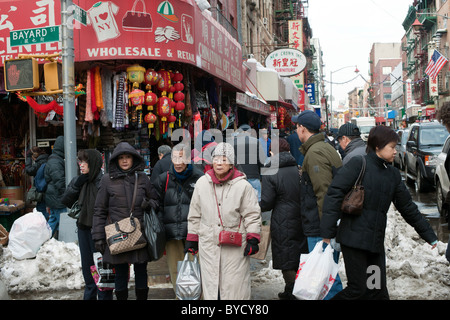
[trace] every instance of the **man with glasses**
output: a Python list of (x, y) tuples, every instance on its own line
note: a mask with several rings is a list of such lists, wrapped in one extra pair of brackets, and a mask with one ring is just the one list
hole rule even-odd
[[(296, 116), (292, 117), (292, 121), (297, 125), (296, 131), (302, 144), (300, 150), (304, 155), (301, 177), (301, 210), (302, 222), (304, 233), (307, 237), (308, 247), (309, 251), (312, 252), (316, 244), (323, 239), (320, 236), (320, 221), (322, 214), (322, 209), (325, 195), (332, 180), (334, 171), (338, 168), (342, 166), (342, 161), (338, 153), (326, 140), (324, 134), (320, 132), (321, 122), (320, 117), (314, 112), (310, 110), (305, 110)], [(338, 275), (334, 284), (325, 299), (328, 300), (338, 292), (342, 290), (342, 284)], [(335, 250), (335, 260), (337, 260), (339, 253)]]

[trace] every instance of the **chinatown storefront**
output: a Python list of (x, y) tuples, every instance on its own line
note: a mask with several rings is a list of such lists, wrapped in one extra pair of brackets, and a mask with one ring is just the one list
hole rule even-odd
[[(203, 129), (215, 128), (225, 131), (236, 111), (236, 93), (244, 91), (240, 44), (209, 14), (199, 9), (194, 0), (142, 1), (119, 0), (103, 2), (92, 0), (72, 1), (86, 12), (86, 25), (75, 23), (73, 31), (74, 35), (77, 133), (77, 148), (96, 148), (104, 154), (106, 164), (112, 150), (119, 141), (127, 141), (138, 149), (147, 161), (147, 171), (157, 161), (156, 151), (158, 146), (165, 143), (171, 144), (171, 133), (178, 128), (183, 128), (194, 134), (194, 120), (201, 122)], [(20, 54), (51, 54), (61, 52), (61, 46), (59, 42), (10, 46), (10, 31), (60, 25), (60, 1), (14, 1), (14, 7), (7, 3), (0, 3), (2, 12), (9, 12), (2, 17), (3, 28), (0, 32), (0, 46), (1, 68), (6, 59), (16, 58)], [(60, 96), (26, 97), (3, 91), (2, 109), (12, 109), (12, 101), (21, 114), (28, 114), (31, 120), (25, 122), (23, 133), (16, 139), (22, 153), (15, 154), (23, 160), (26, 149), (33, 145), (51, 146), (54, 139), (63, 133), (63, 110)], [(28, 187), (25, 180), (13, 184)], [(15, 116), (13, 120), (16, 124), (20, 118)], [(40, 61), (41, 72), (44, 61)]]

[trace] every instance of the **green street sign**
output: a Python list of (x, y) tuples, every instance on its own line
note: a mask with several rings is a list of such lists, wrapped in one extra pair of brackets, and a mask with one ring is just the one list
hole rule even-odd
[(85, 10), (74, 4), (73, 6), (75, 7), (74, 12), (73, 18), (78, 21), (85, 26), (87, 25), (87, 14)]
[(53, 26), (49, 27), (45, 27), (29, 29), (16, 30), (10, 31), (10, 45), (11, 47), (23, 45), (28, 45), (49, 42), (54, 42), (59, 41), (60, 37), (60, 26)]

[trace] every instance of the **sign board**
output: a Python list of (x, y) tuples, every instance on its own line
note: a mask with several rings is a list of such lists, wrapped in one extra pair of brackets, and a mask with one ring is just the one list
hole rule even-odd
[(19, 91), (34, 90), (39, 88), (39, 84), (38, 63), (34, 58), (30, 58), (26, 59), (18, 59), (6, 60), (5, 63), (4, 73), (5, 79), (5, 91)]
[(74, 6), (73, 18), (85, 26), (87, 26), (87, 14), (85, 10), (74, 4), (73, 6)]
[(55, 42), (59, 41), (59, 26), (53, 26), (49, 27), (45, 27), (29, 29), (17, 30), (10, 31), (10, 45), (11, 47), (23, 45), (27, 45), (41, 43), (51, 42)]
[(266, 57), (265, 63), (265, 67), (276, 70), (280, 76), (288, 77), (291, 76), (296, 75), (303, 71), (306, 66), (306, 58), (304, 54), (299, 50), (292, 48), (287, 48), (283, 49), (279, 49), (272, 52)]

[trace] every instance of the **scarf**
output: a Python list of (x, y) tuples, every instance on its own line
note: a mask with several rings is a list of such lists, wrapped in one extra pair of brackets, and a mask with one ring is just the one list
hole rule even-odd
[(221, 184), (226, 182), (227, 181), (232, 180), (240, 176), (243, 176), (243, 173), (238, 170), (234, 167), (225, 175), (225, 177), (221, 179), (220, 179), (216, 176), (213, 169), (208, 170), (207, 173), (211, 178), (213, 183), (216, 184)]
[(183, 172), (178, 172), (173, 168), (173, 164), (172, 163), (172, 168), (175, 176), (178, 180), (182, 182), (187, 179), (187, 178), (191, 176), (193, 169), (193, 168), (192, 164), (188, 164), (186, 168)]

